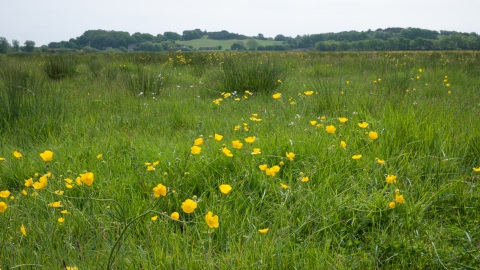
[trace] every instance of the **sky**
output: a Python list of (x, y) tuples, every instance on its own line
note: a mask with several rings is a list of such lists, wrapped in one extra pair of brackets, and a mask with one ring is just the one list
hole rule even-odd
[(86, 31), (96, 29), (147, 33), (155, 35), (170, 31), (181, 34), (185, 30), (200, 29), (210, 31), (225, 31), (256, 37), (260, 32), (266, 37), (274, 37), (278, 34), (293, 37), (312, 34), (347, 31), (363, 31), (392, 27), (412, 27), (433, 30), (445, 30), (480, 34), (480, 0), (381, 0), (243, 0), (239, 1), (201, 0), (89, 0), (74, 1), (68, 0), (0, 0), (0, 37), (5, 37), (11, 43), (12, 39), (17, 39), (22, 46), (26, 40), (32, 40), (39, 46), (81, 36)]

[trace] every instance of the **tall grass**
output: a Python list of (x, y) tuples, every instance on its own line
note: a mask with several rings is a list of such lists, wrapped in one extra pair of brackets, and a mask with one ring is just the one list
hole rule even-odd
[[(136, 53), (81, 56), (74, 76), (53, 80), (44, 77), (37, 57), (5, 57), (2, 61), (2, 93), (8, 97), (6, 85), (20, 85), (36, 94), (18, 100), (19, 115), (12, 122), (4, 114), (0, 118), (9, 125), (0, 132), (0, 200), (9, 207), (0, 214), (0, 268), (39, 267), (53, 269), (76, 266), (80, 269), (148, 269), (163, 268), (202, 269), (208, 268), (311, 269), (400, 269), (477, 268), (479, 255), (478, 188), (480, 162), (478, 137), (480, 124), (477, 90), (480, 84), (477, 52), (409, 52), (367, 53), (189, 54), (177, 52), (153, 54)], [(197, 201), (197, 208), (189, 215), (180, 206), (187, 199)], [(206, 216), (209, 211), (218, 216), (219, 228), (207, 226)], [(46, 174), (48, 185), (41, 190), (29, 185), (27, 179), (38, 182)], [(197, 138), (203, 138), (200, 154), (193, 154), (191, 148)], [(153, 188), (160, 184), (166, 187), (166, 196), (155, 197)], [(46, 150), (55, 152), (52, 161), (43, 161), (39, 154)], [(262, 166), (279, 166), (279, 171), (271, 177)], [(92, 185), (81, 176), (92, 171), (95, 177)], [(223, 194), (218, 187), (223, 184), (231, 185), (231, 193)], [(396, 175), (396, 182), (387, 183), (387, 175)], [(180, 213), (178, 222), (169, 216), (174, 212)], [(335, 126), (335, 133), (327, 133), (326, 126)], [(22, 152), (23, 157), (15, 158), (14, 151)], [(53, 202), (60, 202), (61, 207), (51, 207)], [(248, 143), (245, 139), (253, 136), (257, 139)], [(157, 85), (160, 72), (165, 78)], [(197, 73), (193, 69), (201, 67), (205, 70)], [(378, 139), (369, 135), (376, 131)], [(227, 148), (233, 156), (225, 156)], [(24, 225), (26, 236), (19, 229)]]
[(77, 72), (77, 67), (79, 60), (77, 55), (44, 55), (43, 58), (42, 68), (45, 73), (50, 79), (57, 80), (63, 79), (69, 77), (73, 77)]

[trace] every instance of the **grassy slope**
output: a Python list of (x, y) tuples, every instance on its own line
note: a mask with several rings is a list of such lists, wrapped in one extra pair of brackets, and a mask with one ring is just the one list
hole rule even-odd
[[(222, 46), (222, 50), (225, 50), (230, 48), (232, 44), (236, 43), (237, 42), (243, 42), (246, 46), (246, 40), (239, 40), (235, 39), (231, 40), (216, 40), (205, 38), (200, 38), (202, 39), (198, 39), (187, 41), (179, 41), (176, 43), (188, 46), (193, 46), (194, 49), (197, 49), (201, 47), (213, 47)], [(268, 40), (255, 40), (257, 41), (259, 45), (264, 46), (277, 44), (281, 44), (283, 42), (278, 41)]]
[[(255, 55), (256, 65), (264, 65), (269, 58), (290, 66), (290, 73), (269, 89), (282, 94), (280, 100), (256, 90), (248, 99), (238, 90), (238, 100), (220, 95), (218, 65), (231, 56), (239, 63), (233, 74), (241, 74), (250, 61), (251, 54), (158, 53), (66, 55), (66, 62), (79, 58), (75, 76), (55, 81), (44, 76), (45, 55), (0, 57), (1, 89), (27, 89), (20, 102), (22, 114), (1, 129), (0, 147), (0, 191), (9, 190), (15, 198), (0, 198), (8, 207), (0, 216), (0, 268), (9, 269), (24, 264), (42, 265), (46, 269), (60, 269), (64, 264), (82, 269), (106, 269), (110, 257), (116, 269), (230, 269), (234, 268), (289, 269), (400, 269), (476, 268), (480, 254), (478, 174), (471, 167), (480, 167), (478, 88), (480, 84), (479, 61), (476, 52), (391, 52), (385, 53), (284, 53)], [(93, 186), (82, 185), (66, 188), (66, 177), (74, 179), (85, 171), (95, 172)], [(23, 185), (30, 176), (36, 181), (46, 172), (53, 172), (45, 189), (37, 190)], [(182, 213), (181, 203), (188, 198), (196, 198), (199, 207), (191, 214)], [(259, 169), (259, 164), (278, 165), (283, 161), (280, 172), (272, 178)], [(219, 216), (219, 229), (209, 229), (204, 221), (208, 210)], [(190, 155), (194, 138), (204, 137), (201, 155)], [(161, 183), (168, 187), (166, 197), (154, 198), (152, 188)], [(406, 201), (389, 210), (388, 203), (394, 200), (397, 188)], [(38, 155), (46, 149), (54, 151), (53, 161), (45, 164)], [(137, 218), (117, 247), (113, 248), (125, 225)], [(219, 184), (229, 184), (234, 188), (228, 195), (220, 194)], [(144, 162), (160, 161), (154, 170), (148, 171)], [(377, 131), (380, 138), (372, 141), (364, 131)], [(233, 152), (232, 158), (222, 155), (222, 143)], [(386, 184), (387, 174), (397, 175), (397, 183)], [(180, 221), (176, 222), (167, 217), (174, 211), (180, 212)], [(232, 147), (233, 139), (244, 143), (240, 150)], [(60, 200), (63, 208), (55, 209), (47, 205)], [(243, 140), (248, 136), (258, 137), (252, 145)], [(325, 132), (328, 124), (338, 129), (332, 134)], [(224, 135), (222, 142), (212, 139), (215, 133)], [(24, 156), (17, 160), (11, 153), (19, 150)], [(262, 154), (251, 155), (253, 147), (260, 147)], [(286, 152), (296, 153), (293, 162), (286, 158)], [(369, 122), (367, 129), (359, 128), (357, 122)], [(260, 234), (257, 229), (270, 228), (268, 234)], [(376, 158), (387, 160), (383, 165), (377, 164)], [(152, 83), (140, 84), (142, 76)], [(26, 237), (19, 230), (23, 224), (26, 229)], [(356, 154), (363, 154), (360, 160), (351, 159)], [(211, 101), (221, 97), (220, 106)], [(340, 147), (340, 141), (346, 141), (346, 149)], [(309, 182), (300, 181), (303, 176), (309, 176)], [(349, 118), (343, 125), (338, 117)], [(56, 190), (64, 191), (63, 195), (54, 194)], [(253, 114), (262, 121), (252, 121)], [(2, 112), (3, 126), (6, 113)]]

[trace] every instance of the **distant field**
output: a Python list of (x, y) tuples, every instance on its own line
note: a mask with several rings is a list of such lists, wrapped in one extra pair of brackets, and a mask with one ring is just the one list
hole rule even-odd
[[(246, 46), (246, 40), (233, 39), (231, 40), (216, 40), (204, 38), (200, 39), (198, 39), (187, 41), (180, 41), (176, 43), (180, 44), (190, 46), (197, 50), (201, 47), (211, 47), (222, 46), (223, 51), (230, 48), (232, 44), (236, 43), (237, 42), (243, 42)], [(271, 45), (279, 44), (283, 43), (281, 41), (265, 40), (255, 40), (258, 42), (259, 46), (264, 46)]]

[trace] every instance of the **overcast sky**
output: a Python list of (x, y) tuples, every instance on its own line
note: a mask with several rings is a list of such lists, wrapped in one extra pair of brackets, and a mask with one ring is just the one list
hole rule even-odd
[(170, 31), (182, 34), (183, 30), (200, 29), (210, 31), (226, 30), (230, 32), (252, 36), (262, 33), (266, 37), (273, 37), (279, 34), (293, 37), (300, 35), (356, 30), (363, 31), (392, 27), (413, 27), (434, 30), (444, 30), (480, 33), (480, 0), (312, 0), (240, 0), (234, 1), (222, 0), (82, 0), (78, 1), (64, 0), (0, 0), (0, 37), (19, 40), (22, 46), (26, 39), (35, 41), (37, 46), (78, 37), (88, 30), (97, 29), (147, 33), (155, 35)]

